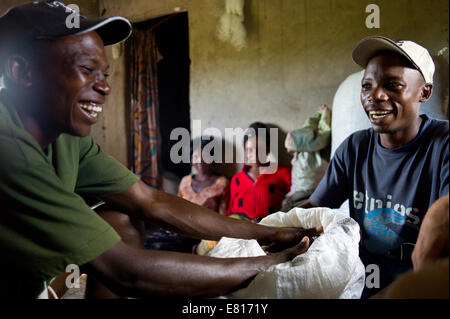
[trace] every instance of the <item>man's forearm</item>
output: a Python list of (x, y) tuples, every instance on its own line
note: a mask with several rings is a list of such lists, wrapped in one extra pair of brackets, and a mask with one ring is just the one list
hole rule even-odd
[(287, 243), (295, 243), (305, 236), (311, 237), (319, 234), (323, 231), (320, 228), (316, 229), (304, 230), (293, 228), (269, 227), (227, 217), (178, 197), (170, 194), (152, 189), (147, 186), (142, 182), (139, 182), (128, 190), (117, 195), (106, 197), (105, 200), (118, 207), (121, 212), (133, 215), (138, 218), (143, 219), (147, 222), (190, 237), (201, 239), (218, 240), (222, 237), (227, 237), (247, 239), (256, 239), (261, 244), (269, 244), (274, 242)]
[(236, 238), (249, 239), (256, 239), (262, 243), (270, 243), (276, 235), (276, 229), (239, 220), (230, 218), (222, 215), (178, 197), (166, 193), (160, 192), (159, 197), (152, 205), (150, 209), (146, 209), (144, 213), (147, 217), (157, 223), (161, 226), (175, 231), (182, 234), (201, 239), (218, 240), (223, 236)]
[(447, 194), (434, 202), (425, 215), (420, 228), (415, 248), (412, 254), (412, 260), (415, 271), (419, 270), (426, 262), (433, 262), (441, 258), (449, 255), (449, 195)]
[(111, 203), (117, 207), (121, 212), (129, 214), (144, 220), (149, 223), (170, 230), (174, 231), (180, 234), (200, 239), (217, 240), (224, 236), (228, 237), (248, 239), (256, 239), (261, 243), (270, 243), (277, 237), (277, 229), (254, 224), (239, 220), (229, 218), (176, 196), (149, 188), (143, 182), (139, 182), (123, 193), (105, 197), (105, 201)]
[[(141, 261), (146, 264), (134, 269), (134, 273), (139, 280), (134, 282), (130, 287), (129, 293), (137, 292), (139, 295), (144, 296), (149, 294), (164, 295), (193, 296), (216, 296), (226, 294), (241, 286), (244, 282), (253, 277), (275, 263), (271, 256), (255, 257), (250, 259), (246, 258), (230, 259), (221, 259), (189, 254), (175, 253), (160, 251), (146, 251), (146, 256), (142, 256)], [(147, 261), (152, 260), (152, 263)]]
[(194, 296), (215, 296), (227, 294), (241, 286), (260, 272), (273, 265), (290, 260), (299, 254), (305, 252), (309, 246), (309, 241), (307, 240), (301, 244), (282, 252), (266, 256), (246, 258), (216, 258), (179, 253), (162, 251), (134, 249), (120, 242), (106, 252), (89, 263), (88, 270), (112, 290), (120, 295), (138, 297), (148, 297), (153, 295)]

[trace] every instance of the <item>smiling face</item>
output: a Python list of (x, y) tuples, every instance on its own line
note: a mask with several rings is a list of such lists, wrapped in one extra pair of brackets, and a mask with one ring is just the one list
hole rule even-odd
[(213, 174), (214, 170), (213, 164), (212, 163), (213, 159), (211, 155), (207, 152), (203, 152), (202, 148), (198, 147), (193, 151), (192, 158), (192, 164), (199, 174), (205, 175), (209, 175)]
[[(244, 153), (246, 164), (253, 167), (260, 167), (266, 163), (267, 157), (262, 156), (258, 156), (259, 149), (265, 149), (265, 155), (269, 154), (269, 148), (264, 144), (265, 140), (261, 138), (255, 137), (257, 136), (253, 136), (248, 138), (244, 146)], [(263, 157), (265, 158), (259, 158)]]
[(431, 94), (432, 84), (426, 84), (420, 72), (409, 65), (400, 55), (393, 53), (382, 53), (372, 58), (367, 65), (362, 81), (361, 96), (361, 102), (374, 130), (380, 133), (400, 136), (404, 141), (414, 137), (414, 130), (418, 130), (421, 120), (419, 116), (419, 111), (420, 103), (426, 101)]
[(59, 133), (67, 133), (78, 136), (87, 136), (90, 132), (91, 126), (98, 121), (98, 115), (102, 110), (106, 97), (110, 92), (110, 88), (106, 80), (109, 68), (102, 40), (96, 32), (91, 32), (81, 35), (57, 39), (43, 46), (40, 58), (33, 68), (33, 84), (30, 88), (33, 92), (33, 96), (37, 96), (40, 121), (45, 129), (53, 130)]

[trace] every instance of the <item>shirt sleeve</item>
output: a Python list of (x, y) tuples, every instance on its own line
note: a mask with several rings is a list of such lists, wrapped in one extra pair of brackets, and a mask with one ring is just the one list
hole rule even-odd
[(338, 208), (347, 198), (347, 192), (349, 180), (348, 179), (349, 177), (346, 170), (346, 163), (348, 160), (345, 156), (348, 152), (348, 139), (339, 146), (328, 167), (324, 176), (310, 198), (310, 200), (321, 207)]
[(115, 159), (102, 151), (99, 145), (95, 143), (91, 136), (80, 139), (80, 156), (78, 176), (75, 192), (79, 194), (93, 196), (105, 196), (119, 193), (126, 190), (139, 181), (139, 178), (123, 165)]
[(55, 276), (65, 271), (67, 265), (72, 264), (80, 266), (100, 255), (118, 242), (120, 238), (113, 228), (87, 206), (83, 199), (78, 195), (66, 189), (51, 165), (39, 164), (32, 166), (17, 166), (12, 164), (8, 170), (2, 170), (2, 181), (0, 185), (0, 198), (7, 208), (2, 210), (0, 217), (0, 242), (2, 253), (2, 263), (12, 265), (17, 269), (25, 272), (35, 278), (46, 280)]

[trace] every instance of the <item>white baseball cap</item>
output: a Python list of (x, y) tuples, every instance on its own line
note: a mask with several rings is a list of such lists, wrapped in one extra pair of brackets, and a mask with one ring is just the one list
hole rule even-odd
[(374, 57), (379, 51), (393, 51), (407, 58), (423, 76), (426, 83), (433, 83), (433, 75), (435, 70), (435, 66), (432, 58), (427, 49), (412, 41), (404, 40), (394, 41), (388, 38), (380, 36), (372, 36), (363, 39), (357, 43), (353, 50), (352, 55), (353, 61), (365, 69), (370, 59)]

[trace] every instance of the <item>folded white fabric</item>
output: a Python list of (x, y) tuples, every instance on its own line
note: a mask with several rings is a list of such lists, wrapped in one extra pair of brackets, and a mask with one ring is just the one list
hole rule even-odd
[[(279, 227), (297, 227), (310, 228), (322, 225), (325, 232), (315, 240), (307, 252), (296, 257), (291, 261), (273, 266), (258, 274), (249, 286), (223, 297), (230, 298), (360, 298), (365, 282), (365, 268), (359, 257), (358, 245), (360, 238), (359, 225), (351, 218), (337, 211), (326, 208), (316, 208), (308, 209), (294, 208), (287, 213), (279, 212), (268, 216), (262, 220), (260, 224)], [(208, 253), (209, 256), (222, 258), (229, 257), (248, 257), (266, 255), (256, 240), (250, 240), (222, 238), (213, 250)]]

